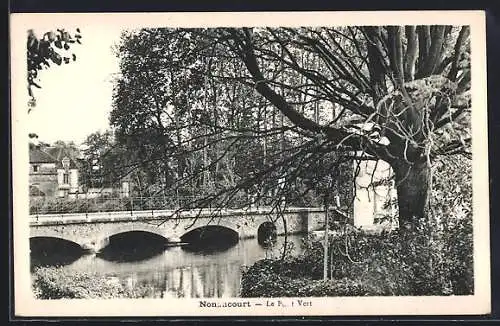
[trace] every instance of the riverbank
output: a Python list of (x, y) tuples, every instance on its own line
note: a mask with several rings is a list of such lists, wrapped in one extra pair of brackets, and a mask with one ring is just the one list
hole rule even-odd
[[(214, 250), (209, 248), (192, 248), (188, 246), (167, 247), (159, 252), (154, 251), (151, 247), (144, 244), (135, 250), (120, 248), (110, 248), (110, 252), (105, 255), (93, 255), (89, 254), (73, 257), (72, 252), (68, 253), (63, 244), (48, 246), (46, 252), (31, 251), (32, 278), (40, 277), (46, 283), (52, 284), (60, 280), (63, 294), (75, 297), (74, 291), (64, 284), (66, 278), (77, 278), (84, 282), (88, 279), (82, 276), (87, 275), (104, 286), (108, 283), (119, 283), (126, 288), (133, 287), (152, 288), (146, 297), (159, 298), (197, 298), (238, 297), (240, 292), (242, 266), (252, 266), (258, 260), (267, 258), (280, 257), (284, 243), (284, 236), (279, 236), (274, 246), (270, 248), (261, 246), (256, 238), (240, 239), (235, 245)], [(287, 235), (287, 249), (297, 255), (301, 253), (301, 245), (304, 234)], [(42, 269), (50, 274), (64, 274), (60, 276), (51, 276), (52, 282), (42, 272), (34, 273), (42, 266), (59, 266), (55, 268)], [(109, 293), (124, 296), (125, 292), (119, 288), (111, 288)]]
[(282, 259), (265, 259), (257, 262), (242, 273), (241, 297), (277, 297), (370, 296), (473, 295), (474, 284), (473, 273), (471, 227), (469, 223), (465, 223), (423, 242), (416, 238), (401, 240), (399, 233), (375, 234), (368, 235), (361, 232), (355, 232), (340, 235), (332, 239), (329, 247), (330, 259), (327, 269), (328, 280), (323, 280), (323, 244), (317, 241), (306, 241), (305, 251), (299, 256)]
[(35, 298), (40, 299), (93, 299), (97, 298), (101, 299), (120, 298), (147, 298), (154, 297), (154, 290), (148, 286), (136, 286), (132, 287), (125, 284), (114, 278), (93, 273), (69, 273), (60, 267), (38, 267), (34, 269), (32, 287)]
[(76, 298), (91, 298), (234, 297), (272, 297), (373, 296), (442, 295), (472, 295), (474, 286), (473, 278), (472, 229), (471, 220), (463, 218), (443, 232), (438, 232), (430, 241), (422, 242), (411, 240), (400, 241), (398, 233), (389, 233), (369, 235), (358, 232), (348, 232), (332, 237), (329, 249), (330, 261), (327, 267), (328, 280), (323, 280), (323, 246), (321, 242), (296, 236), (289, 236), (287, 250), (295, 247), (294, 254), (282, 255), (285, 240), (281, 236), (272, 250), (260, 247), (255, 239), (241, 240), (238, 244), (224, 251), (203, 253), (191, 252), (179, 247), (168, 249), (156, 256), (134, 262), (115, 262), (88, 255), (66, 266), (56, 267), (37, 267), (33, 269), (33, 289), (36, 296), (41, 299)]

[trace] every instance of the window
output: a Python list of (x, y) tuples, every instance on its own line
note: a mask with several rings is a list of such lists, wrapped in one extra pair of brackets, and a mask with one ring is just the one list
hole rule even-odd
[(38, 172), (39, 170), (39, 166), (37, 165), (33, 165), (33, 172)]
[(68, 173), (64, 173), (63, 176), (63, 184), (68, 184), (69, 182), (69, 177)]

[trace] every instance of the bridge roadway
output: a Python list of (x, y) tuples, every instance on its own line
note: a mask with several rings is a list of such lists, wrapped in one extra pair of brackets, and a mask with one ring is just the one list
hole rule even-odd
[(122, 233), (138, 231), (153, 233), (162, 236), (169, 242), (179, 242), (182, 236), (193, 230), (211, 225), (215, 225), (235, 231), (239, 238), (247, 238), (256, 237), (263, 223), (273, 221), (276, 228), (277, 234), (292, 233), (308, 232), (318, 230), (324, 227), (324, 212), (322, 208), (290, 208), (283, 212), (283, 216), (286, 222), (286, 228), (282, 218), (276, 219), (277, 215), (268, 209), (263, 208), (250, 210), (222, 210), (216, 214), (208, 209), (182, 212), (175, 215), (173, 210), (128, 211), (61, 214), (30, 215), (30, 237), (49, 237), (62, 239), (79, 244), (83, 249), (98, 252), (108, 244), (112, 236)]

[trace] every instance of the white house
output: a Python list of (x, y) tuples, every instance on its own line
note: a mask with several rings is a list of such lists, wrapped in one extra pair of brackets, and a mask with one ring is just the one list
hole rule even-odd
[[(380, 160), (363, 160), (362, 162), (354, 162), (354, 169), (356, 172), (359, 163), (359, 172), (355, 177), (355, 195), (353, 207), (354, 223), (356, 227), (368, 228), (373, 226), (376, 221), (384, 217), (397, 215), (397, 205), (394, 205), (397, 195), (395, 185), (394, 187), (393, 173), (392, 169), (387, 162)], [(380, 182), (388, 180), (388, 182)]]

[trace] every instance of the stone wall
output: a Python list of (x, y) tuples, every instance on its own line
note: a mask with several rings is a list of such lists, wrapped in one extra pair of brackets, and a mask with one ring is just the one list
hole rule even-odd
[(40, 172), (38, 173), (30, 173), (29, 178), (29, 184), (37, 186), (39, 190), (45, 193), (46, 197), (55, 197), (57, 190), (57, 175), (54, 173), (50, 173)]

